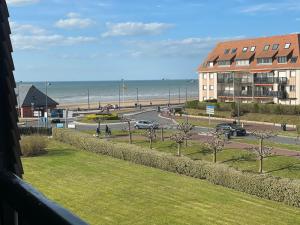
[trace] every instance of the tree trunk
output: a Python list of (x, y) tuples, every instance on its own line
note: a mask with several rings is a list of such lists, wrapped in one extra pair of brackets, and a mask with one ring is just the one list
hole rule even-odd
[(185, 147), (188, 147), (188, 140), (186, 136), (185, 141)]
[(217, 152), (218, 151), (214, 150), (213, 157), (213, 162), (216, 163), (217, 161)]
[(182, 144), (178, 143), (177, 156), (181, 156), (181, 145)]
[(263, 173), (263, 158), (264, 157), (260, 156), (260, 160), (259, 169), (259, 173)]
[(128, 122), (129, 134), (129, 143), (132, 144), (132, 137), (131, 128), (130, 121)]
[(152, 149), (152, 138), (149, 139), (150, 143), (150, 149)]
[(261, 137), (260, 142), (260, 144), (259, 149), (260, 147), (259, 152), (259, 157), (260, 161), (259, 168), (259, 173), (262, 173), (263, 171), (263, 140)]
[(165, 142), (164, 141), (164, 128), (161, 128), (161, 141)]

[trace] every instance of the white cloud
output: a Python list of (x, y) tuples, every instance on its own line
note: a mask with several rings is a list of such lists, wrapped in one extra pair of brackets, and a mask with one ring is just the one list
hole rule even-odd
[(175, 25), (163, 23), (152, 23), (132, 22), (126, 22), (124, 23), (117, 23), (115, 24), (111, 23), (107, 23), (106, 25), (108, 29), (108, 31), (102, 34), (102, 37), (121, 36), (145, 35), (149, 34), (152, 35), (159, 34), (168, 29), (174, 26)]
[(61, 28), (86, 28), (91, 26), (96, 23), (92, 20), (88, 18), (82, 18), (80, 14), (71, 12), (72, 13), (67, 14), (67, 18), (66, 19), (62, 19), (58, 20), (55, 24), (56, 27)]
[(50, 46), (66, 46), (79, 44), (92, 42), (97, 40), (96, 38), (92, 37), (78, 36), (74, 37), (70, 36), (65, 36), (48, 32), (46, 30), (36, 26), (28, 24), (19, 24), (11, 21), (12, 36), (11, 37), (14, 48), (19, 50), (34, 49), (44, 49)]
[(132, 48), (129, 52), (130, 56), (135, 57), (145, 56), (156, 57), (195, 57), (199, 58), (206, 55), (216, 44), (218, 42), (227, 40), (240, 39), (244, 36), (239, 36), (235, 37), (214, 37), (216, 38), (208, 37), (202, 38), (196, 37), (192, 37), (179, 40), (174, 40), (152, 41), (138, 41), (124, 42)]
[(299, 11), (300, 9), (300, 2), (298, 1), (286, 1), (288, 2), (268, 3), (264, 3), (253, 5), (248, 6), (240, 9), (239, 11), (242, 13), (249, 14), (254, 14), (262, 12), (266, 12), (283, 11)]
[(31, 4), (37, 3), (40, 1), (38, 0), (6, 0), (7, 4), (11, 6), (19, 6)]

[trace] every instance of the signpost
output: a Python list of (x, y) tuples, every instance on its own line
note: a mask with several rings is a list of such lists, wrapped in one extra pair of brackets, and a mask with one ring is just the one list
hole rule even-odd
[(215, 107), (216, 106), (212, 106), (208, 105), (206, 107), (206, 114), (210, 115), (209, 116), (209, 125), (211, 124), (210, 120), (211, 121), (210, 117), (211, 119), (211, 115), (214, 115)]

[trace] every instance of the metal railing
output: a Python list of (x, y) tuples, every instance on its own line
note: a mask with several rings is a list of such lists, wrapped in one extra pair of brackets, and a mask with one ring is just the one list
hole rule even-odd
[(283, 77), (254, 77), (254, 83), (259, 84), (272, 84), (276, 83), (283, 84), (287, 84), (288, 81), (287, 78)]
[(13, 210), (17, 212), (15, 220), (15, 224), (38, 225), (86, 225), (88, 224), (68, 211), (55, 203), (49, 200), (31, 186), (15, 175), (10, 172), (0, 172), (0, 193), (2, 193), (0, 197), (1, 202), (8, 206)]

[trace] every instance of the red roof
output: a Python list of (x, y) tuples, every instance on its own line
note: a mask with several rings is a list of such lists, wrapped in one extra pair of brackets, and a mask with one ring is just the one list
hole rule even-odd
[[(267, 37), (257, 38), (252, 39), (240, 40), (229, 41), (218, 43), (216, 47), (209, 53), (207, 59), (203, 62), (198, 69), (199, 72), (213, 72), (236, 71), (246, 71), (262, 69), (263, 70), (285, 69), (300, 68), (300, 34), (292, 34), (286, 35)], [(227, 67), (219, 67), (217, 64), (213, 67), (205, 67), (209, 61), (223, 60), (223, 58), (227, 58), (232, 59), (236, 54), (236, 59), (250, 59), (254, 56), (254, 60), (251, 60), (249, 66), (239, 66), (234, 63)], [(277, 56), (297, 56), (298, 58), (297, 62), (292, 64), (290, 60), (285, 64), (280, 64), (275, 59), (271, 65), (257, 65), (257, 62), (256, 58), (267, 57), (274, 57)], [(231, 54), (231, 50), (225, 57), (224, 53), (226, 49), (236, 49), (237, 49), (236, 53)], [(270, 45), (269, 50), (265, 51), (264, 50), (265, 45)], [(272, 50), (273, 45), (279, 45), (276, 50)], [(285, 49), (285, 44), (291, 43), (288, 49)], [(250, 51), (252, 47), (256, 47), (254, 51)], [(243, 48), (247, 48), (247, 51), (243, 52)]]

